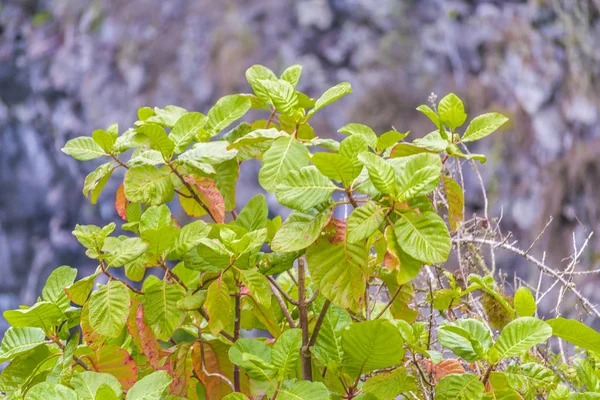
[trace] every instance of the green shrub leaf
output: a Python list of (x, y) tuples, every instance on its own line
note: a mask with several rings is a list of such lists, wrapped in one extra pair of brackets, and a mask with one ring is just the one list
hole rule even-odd
[(466, 374), (450, 374), (441, 379), (436, 388), (435, 400), (467, 400), (482, 399), (484, 392), (484, 386), (478, 376), (468, 373)]
[(552, 328), (552, 335), (556, 336), (568, 342), (593, 352), (600, 355), (600, 333), (593, 329), (576, 320), (559, 317), (545, 322)]
[(492, 349), (497, 350), (497, 360), (511, 357), (515, 357), (528, 350), (533, 346), (545, 342), (552, 334), (552, 327), (543, 321), (533, 317), (521, 317), (511, 322), (505, 326)]
[(442, 218), (433, 212), (428, 211), (420, 214), (411, 213), (403, 214), (396, 224), (395, 232), (400, 246), (407, 254), (416, 259), (431, 264), (445, 262), (450, 254), (451, 246), (451, 239), (447, 228)]
[(291, 171), (283, 181), (277, 185), (275, 192), (278, 202), (285, 206), (299, 210), (304, 210), (325, 202), (329, 199), (334, 191), (338, 188), (314, 166), (306, 166), (297, 171)]
[(508, 118), (498, 113), (488, 113), (475, 117), (470, 123), (461, 140), (464, 142), (472, 142), (483, 138), (489, 135), (495, 131), (501, 126), (508, 121)]
[(535, 315), (536, 309), (536, 304), (535, 299), (529, 289), (521, 285), (516, 291), (514, 297), (514, 304), (515, 310), (520, 317), (530, 317)]

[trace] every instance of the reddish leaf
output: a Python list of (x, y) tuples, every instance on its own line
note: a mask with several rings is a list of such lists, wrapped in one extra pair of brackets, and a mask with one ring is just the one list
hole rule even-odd
[(323, 231), (326, 236), (327, 234), (328, 240), (332, 243), (336, 243), (345, 242), (346, 238), (346, 221), (334, 218), (332, 218), (325, 227)]
[(91, 350), (96, 350), (103, 346), (106, 339), (103, 335), (95, 332), (92, 328), (89, 321), (89, 308), (87, 304), (85, 304), (82, 309), (80, 320), (80, 324), (83, 336), (83, 341)]
[(144, 315), (143, 306), (136, 297), (131, 307), (131, 311), (127, 326), (128, 331), (132, 338), (134, 343), (146, 357), (150, 366), (151, 366), (156, 370), (160, 369), (160, 360), (163, 356), (161, 353), (158, 341), (155, 336), (151, 328), (144, 320)]
[(400, 263), (400, 262), (397, 256), (392, 252), (388, 250), (385, 255), (383, 263), (386, 268), (391, 271), (393, 271), (399, 269)]
[(223, 223), (225, 218), (225, 206), (223, 197), (213, 180), (208, 178), (188, 175), (183, 179), (194, 188), (195, 193), (206, 207), (217, 223)]
[(464, 207), (464, 194), (462, 188), (452, 177), (442, 176), (443, 183), (445, 188), (448, 205), (448, 217), (450, 226), (452, 231), (455, 232), (458, 228), (464, 217), (463, 213)]
[(134, 361), (126, 350), (115, 345), (109, 345), (98, 349), (95, 354), (85, 355), (89, 360), (94, 371), (102, 373), (108, 373), (114, 376), (121, 384), (126, 391), (135, 384), (137, 379), (137, 367)]
[[(210, 342), (195, 342), (192, 349), (192, 360), (194, 372), (206, 389), (206, 400), (219, 400), (233, 391), (229, 383), (233, 383), (233, 365), (228, 357), (228, 346), (218, 341), (212, 341)], [(242, 392), (249, 394), (247, 377), (241, 376), (241, 382)], [(202, 348), (204, 355), (204, 368), (202, 368)]]
[(185, 396), (187, 393), (187, 388), (193, 371), (192, 362), (192, 353), (191, 349), (192, 343), (181, 343), (178, 348), (169, 358), (169, 365), (170, 363), (169, 373), (173, 379), (170, 385), (170, 394), (177, 396)]
[(116, 192), (115, 207), (118, 214), (123, 220), (127, 220), (126, 213), (126, 209), (129, 202), (126, 197), (125, 194), (124, 190), (124, 186), (125, 185), (121, 184)]
[(427, 372), (431, 374), (436, 382), (437, 382), (447, 375), (452, 374), (463, 374), (466, 372), (464, 368), (458, 359), (446, 359), (435, 365), (432, 364), (429, 360), (425, 360)]

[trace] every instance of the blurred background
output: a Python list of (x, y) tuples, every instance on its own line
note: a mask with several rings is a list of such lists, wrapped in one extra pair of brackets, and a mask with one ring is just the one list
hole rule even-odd
[[(334, 137), (338, 128), (350, 122), (369, 124), (380, 134), (392, 126), (418, 137), (431, 131), (431, 123), (414, 109), (433, 92), (441, 97), (452, 90), (464, 99), (470, 116), (493, 110), (506, 114), (511, 120), (507, 128), (470, 148), (488, 155), (488, 162), (481, 169), (488, 190), (491, 216), (502, 217), (502, 226), (527, 249), (552, 215), (555, 219), (531, 254), (539, 257), (546, 250), (546, 263), (559, 270), (573, 250), (573, 236), (580, 245), (590, 231), (600, 226), (600, 0), (533, 0), (511, 1), (455, 0), (168, 0), (46, 0), (0, 0), (0, 311), (34, 302), (46, 277), (57, 266), (67, 264), (87, 272), (96, 268), (70, 233), (76, 223), (101, 225), (117, 219), (113, 203), (118, 178), (108, 185), (95, 206), (80, 193), (85, 175), (96, 167), (95, 162), (77, 162), (59, 151), (66, 141), (118, 121), (122, 132), (135, 121), (137, 107), (174, 105), (206, 113), (213, 102), (224, 94), (250, 91), (243, 74), (251, 64), (263, 63), (278, 73), (293, 63), (305, 66), (299, 88), (314, 97), (340, 81), (350, 81), (355, 90), (314, 120), (316, 134), (323, 137)], [(537, 282), (537, 272), (518, 257), (499, 252), (497, 262), (502, 271)], [(476, 174), (465, 175), (467, 208), (481, 215), (483, 203)], [(246, 168), (237, 191), (240, 205), (259, 189), (255, 174)], [(596, 269), (600, 235), (596, 235), (582, 256), (582, 269)], [(597, 303), (600, 297), (590, 278), (580, 291)], [(0, 317), (0, 336), (7, 327)]]

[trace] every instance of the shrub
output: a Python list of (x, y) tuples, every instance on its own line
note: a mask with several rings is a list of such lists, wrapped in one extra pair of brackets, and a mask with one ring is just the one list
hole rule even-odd
[[(454, 93), (417, 108), (434, 123), (434, 130), (419, 140), (405, 141), (408, 134), (393, 130), (378, 135), (370, 127), (353, 122), (338, 130), (347, 136), (340, 142), (316, 136), (309, 122), (315, 113), (352, 91), (349, 83), (339, 83), (316, 100), (296, 90), (302, 67), (291, 66), (278, 78), (264, 66), (254, 65), (245, 74), (255, 94), (233, 94), (219, 99), (206, 115), (174, 106), (140, 109), (134, 127), (123, 132), (115, 125), (69, 141), (62, 150), (82, 162), (102, 157), (106, 161), (86, 177), (82, 191), (94, 204), (115, 170), (126, 170), (114, 202), (127, 235), (115, 233), (116, 222), (105, 226), (77, 225), (73, 234), (98, 266), (94, 274), (76, 280), (77, 270), (63, 265), (52, 272), (36, 304), (3, 313), (10, 326), (0, 348), (0, 362), (10, 361), (0, 378), (0, 390), (7, 398), (44, 399), (312, 399), (392, 399), (396, 397), (450, 399), (518, 399), (522, 398), (583, 399), (600, 398), (600, 375), (596, 366), (600, 349), (600, 334), (576, 320), (536, 318), (536, 300), (526, 285), (507, 295), (500, 275), (489, 269), (478, 245), (512, 246), (493, 240), (492, 221), (480, 217), (464, 222), (464, 197), (461, 185), (462, 163), (486, 162), (483, 155), (471, 154), (464, 145), (490, 135), (508, 120), (494, 112), (474, 117), (461, 135), (458, 130), (468, 119), (462, 102)], [(283, 206), (293, 209), (287, 219), (271, 214), (265, 196), (257, 194), (237, 213), (236, 185), (242, 163), (254, 158), (262, 160), (257, 182)], [(578, 346), (570, 359), (554, 353), (548, 342), (552, 335)], [(193, 221), (181, 226), (171, 213), (175, 198)], [(228, 128), (251, 110), (264, 113), (266, 118)], [(443, 267), (454, 247), (461, 267), (454, 275)], [(350, 215), (342, 219), (333, 217), (336, 209)], [(598, 312), (584, 297), (589, 312)]]

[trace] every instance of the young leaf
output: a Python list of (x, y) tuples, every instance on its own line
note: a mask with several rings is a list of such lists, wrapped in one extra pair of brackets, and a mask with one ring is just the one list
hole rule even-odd
[(65, 153), (80, 161), (86, 161), (94, 159), (99, 157), (109, 155), (90, 137), (80, 137), (69, 140), (61, 150)]
[(246, 270), (240, 270), (240, 277), (242, 281), (246, 287), (250, 292), (253, 298), (260, 304), (265, 307), (270, 307), (271, 303), (271, 295), (269, 282), (267, 280), (262, 274), (252, 269)]
[(153, 166), (165, 164), (164, 158), (161, 152), (157, 150), (142, 148), (135, 150), (132, 156), (128, 162), (128, 167), (137, 167), (147, 165)]
[(206, 305), (209, 317), (209, 329), (211, 333), (216, 334), (230, 325), (230, 315), (233, 307), (231, 298), (229, 295), (229, 290), (222, 276), (220, 276), (217, 280), (213, 281), (209, 286), (207, 294)]
[(77, 270), (68, 266), (62, 266), (57, 268), (50, 274), (42, 291), (42, 299), (53, 303), (62, 310), (65, 311), (69, 308), (70, 302), (64, 289), (66, 287), (73, 284), (77, 274)]
[(196, 112), (191, 112), (186, 114), (185, 114), (178, 119), (169, 135), (169, 139), (174, 143), (174, 152), (178, 154), (182, 153), (197, 135), (202, 128), (207, 124), (207, 117), (200, 113)]
[(600, 333), (593, 329), (576, 320), (563, 318), (559, 317), (546, 321), (548, 325), (552, 328), (552, 335), (556, 336), (568, 342), (593, 352), (600, 355)]
[(179, 234), (172, 247), (168, 255), (168, 258), (174, 260), (180, 259), (183, 255), (191, 250), (199, 244), (203, 238), (207, 237), (211, 229), (204, 221), (197, 220), (199, 221), (194, 221), (184, 226), (179, 232)]
[(307, 263), (313, 281), (323, 296), (338, 306), (356, 311), (360, 309), (364, 301), (364, 295), (367, 270), (368, 248), (361, 244), (346, 243), (346, 227), (339, 221), (335, 220), (332, 232), (322, 236), (306, 250)]
[(258, 194), (250, 199), (244, 208), (240, 212), (234, 224), (240, 226), (250, 231), (258, 230), (267, 227), (268, 213), (269, 212), (266, 200), (263, 194)]
[(434, 153), (439, 153), (445, 150), (448, 145), (448, 141), (441, 136), (440, 131), (434, 131), (421, 138), (415, 139), (413, 142), (414, 145), (418, 147)]
[(83, 192), (84, 196), (89, 197), (92, 204), (96, 204), (98, 198), (104, 187), (110, 178), (113, 171), (113, 167), (111, 162), (108, 162), (97, 167), (96, 169), (86, 176), (84, 183)]
[(352, 324), (343, 334), (342, 339), (342, 344), (344, 351), (344, 371), (355, 377), (379, 369), (390, 367), (400, 362), (404, 355), (403, 344), (403, 339), (398, 330), (387, 320), (380, 319), (361, 322)]
[(377, 138), (376, 145), (377, 152), (381, 152), (394, 145), (401, 140), (408, 136), (409, 132), (405, 133), (402, 133), (395, 130), (391, 130), (384, 133)]
[(514, 297), (514, 306), (517, 313), (520, 317), (530, 317), (535, 315), (536, 309), (536, 303), (534, 298), (530, 290), (523, 286), (521, 286), (516, 290)]
[(127, 393), (126, 400), (160, 400), (164, 398), (164, 395), (172, 379), (166, 371), (155, 371), (136, 382)]
[(463, 400), (482, 399), (484, 392), (484, 386), (478, 376), (468, 373), (466, 374), (450, 374), (441, 379), (435, 389), (436, 393), (435, 400)]
[(268, 192), (273, 192), (278, 184), (282, 182), (291, 171), (295, 171), (309, 164), (309, 156), (307, 148), (291, 136), (279, 138), (273, 142), (272, 146), (264, 153), (261, 164), (262, 164), (258, 177), (259, 182), (264, 189)]
[(360, 242), (371, 236), (379, 227), (383, 222), (385, 214), (385, 208), (379, 204), (374, 202), (368, 202), (362, 206), (354, 209), (347, 221), (348, 231), (347, 241), (351, 243), (355, 243)]
[(161, 167), (160, 169), (153, 166), (145, 166), (130, 168), (126, 172), (124, 181), (125, 193), (128, 200), (134, 203), (145, 203), (149, 205), (157, 205), (171, 201), (174, 195), (174, 188), (170, 176), (171, 170), (166, 166)]
[(238, 152), (237, 159), (241, 161), (262, 156), (263, 153), (267, 151), (275, 140), (281, 137), (288, 137), (288, 134), (275, 128), (271, 128), (269, 129), (258, 129), (253, 131), (242, 137), (237, 139), (229, 145), (228, 149), (236, 149)]
[(288, 82), (289, 83), (294, 87), (297, 85), (301, 75), (302, 71), (302, 66), (300, 65), (293, 65), (289, 67), (281, 74), (281, 79)]
[(492, 348), (497, 352), (497, 358), (495, 352), (493, 358), (500, 360), (506, 358), (517, 356), (528, 350), (533, 346), (545, 342), (552, 334), (552, 327), (545, 322), (533, 317), (522, 317), (513, 321), (506, 325)]
[(454, 129), (463, 125), (468, 115), (465, 112), (464, 105), (460, 99), (455, 94), (451, 93), (446, 96), (442, 98), (438, 105), (438, 112), (442, 122), (451, 128)]
[(275, 192), (278, 202), (282, 205), (299, 210), (304, 210), (325, 202), (330, 199), (331, 195), (337, 188), (328, 178), (321, 174), (317, 168), (313, 166), (306, 166), (297, 171), (291, 171), (276, 187)]
[(401, 171), (397, 171), (398, 201), (406, 201), (414, 198), (418, 196), (423, 196), (429, 194), (439, 185), (440, 175), (442, 168), (442, 164), (440, 158), (436, 155), (425, 153), (403, 158), (403, 163), (401, 167)]
[(461, 140), (463, 142), (472, 142), (483, 138), (489, 135), (495, 131), (501, 126), (508, 121), (508, 118), (498, 113), (488, 113), (475, 117), (470, 123)]
[(433, 109), (426, 105), (421, 105), (415, 109), (419, 111), (425, 115), (439, 128), (441, 128), (441, 123), (440, 118)]
[(116, 141), (118, 137), (118, 124), (113, 124), (105, 130), (100, 129), (93, 132), (92, 135), (93, 140), (104, 150), (107, 152), (111, 152)]
[(450, 254), (451, 246), (451, 239), (443, 219), (433, 212), (428, 211), (420, 214), (410, 213), (406, 214), (402, 214), (400, 219), (396, 223), (396, 227), (395, 231), (400, 247), (409, 255), (418, 260), (431, 264), (445, 262)]
[(349, 123), (337, 131), (349, 135), (355, 135), (362, 136), (366, 141), (368, 145), (372, 148), (376, 148), (378, 139), (376, 134), (373, 129), (363, 124), (353, 123)]
[(91, 294), (89, 302), (89, 321), (93, 329), (101, 335), (114, 338), (119, 336), (123, 329), (126, 323), (130, 308), (130, 296), (129, 291), (123, 283), (114, 280), (105, 285), (99, 285), (99, 289)]
[(275, 367), (277, 367), (280, 380), (286, 376), (293, 374), (297, 367), (297, 365), (300, 355), (300, 349), (302, 345), (302, 330), (295, 328), (286, 331), (278, 337), (272, 351), (272, 362)]
[(260, 65), (253, 65), (246, 71), (245, 75), (249, 83), (252, 87), (254, 92), (261, 100), (270, 102), (268, 94), (268, 90), (261, 82), (261, 80), (277, 80), (277, 77), (271, 70), (264, 66)]
[(492, 339), (489, 331), (482, 322), (474, 319), (459, 319), (454, 322), (441, 325), (438, 330), (438, 340), (442, 346), (451, 350), (458, 356), (469, 362), (477, 361), (483, 358), (489, 348), (492, 344)]
[(159, 151), (163, 156), (165, 160), (170, 159), (174, 149), (175, 145), (174, 143), (164, 130), (164, 128), (157, 124), (145, 124), (137, 129), (139, 133), (146, 135), (149, 139), (151, 144), (152, 149)]
[(450, 227), (453, 233), (457, 230), (464, 218), (464, 194), (461, 187), (453, 178), (443, 175), (442, 180), (444, 185), (448, 206), (448, 218)]
[(359, 154), (358, 158), (366, 167), (371, 181), (375, 188), (383, 194), (387, 194), (396, 195), (398, 190), (396, 183), (396, 174), (391, 164), (390, 164), (380, 157), (371, 153), (366, 152)]
[(277, 110), (284, 115), (291, 116), (298, 106), (298, 97), (294, 88), (290, 83), (284, 80), (259, 79), (258, 81), (266, 91), (266, 95)]
[(342, 82), (324, 92), (317, 100), (315, 104), (314, 108), (309, 111), (305, 119), (307, 121), (318, 111), (342, 97), (347, 94), (351, 93), (352, 89), (351, 85), (347, 82)]
[(247, 97), (237, 94), (225, 96), (219, 99), (213, 107), (209, 111), (207, 116), (208, 120), (205, 128), (211, 136), (215, 136), (232, 123), (245, 115), (251, 106), (250, 100)]

